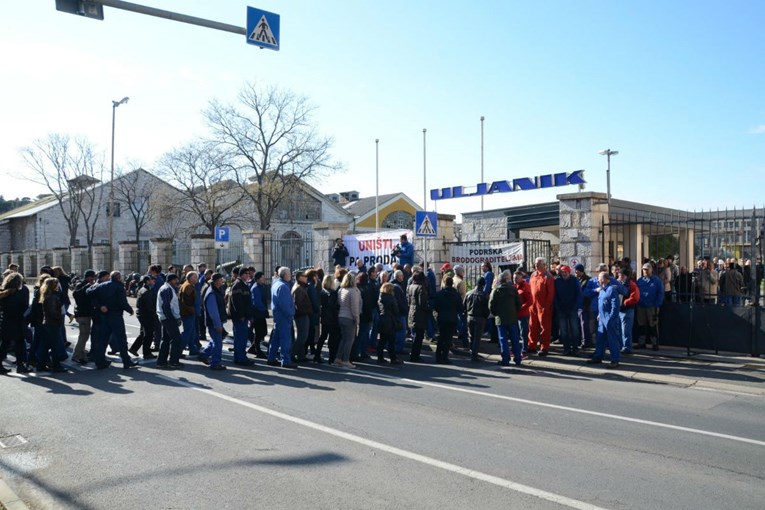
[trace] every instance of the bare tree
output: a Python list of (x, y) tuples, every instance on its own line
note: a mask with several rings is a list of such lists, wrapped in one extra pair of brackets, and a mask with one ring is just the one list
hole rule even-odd
[(166, 204), (168, 209), (183, 210), (190, 221), (187, 233), (203, 231), (212, 235), (216, 226), (225, 225), (233, 225), (241, 228), (246, 225), (251, 218), (242, 207), (242, 192), (232, 177), (233, 173), (226, 154), (218, 149), (212, 144), (204, 142), (193, 142), (163, 156), (159, 163), (159, 172), (178, 188), (179, 196), (172, 204)]
[(126, 173), (120, 172), (114, 181), (114, 191), (116, 200), (125, 207), (132, 218), (136, 242), (140, 244), (142, 229), (156, 217), (157, 210), (161, 207), (161, 203), (156, 203), (151, 199), (156, 191), (153, 183), (148, 173), (143, 168), (139, 167), (134, 170)]
[(71, 139), (68, 134), (50, 134), (47, 138), (34, 141), (32, 145), (22, 148), (20, 154), (32, 172), (28, 180), (46, 187), (55, 199), (68, 228), (70, 247), (76, 244), (80, 221), (84, 221), (88, 246), (92, 245), (95, 225), (99, 217), (102, 198), (102, 191), (99, 185), (103, 172), (103, 164), (96, 154), (90, 141), (84, 138)]
[(263, 89), (249, 83), (241, 91), (236, 105), (223, 104), (215, 100), (211, 101), (204, 114), (212, 132), (214, 142), (228, 154), (233, 175), (244, 196), (250, 200), (258, 216), (261, 230), (269, 230), (274, 213), (285, 198), (291, 196), (301, 180), (311, 180), (341, 169), (340, 165), (332, 162), (329, 151), (333, 142), (331, 138), (319, 135), (313, 121), (314, 108), (305, 97), (273, 87)]

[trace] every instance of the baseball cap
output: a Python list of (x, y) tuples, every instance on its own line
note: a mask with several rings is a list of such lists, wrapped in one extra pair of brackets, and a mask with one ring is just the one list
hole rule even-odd
[(652, 265), (649, 263), (645, 263), (644, 265), (643, 263), (642, 269), (652, 269)]
[(579, 271), (584, 272), (585, 268), (584, 268), (583, 264), (576, 264), (574, 267), (574, 269), (575, 271)]
[(562, 265), (558, 267), (560, 271), (564, 271), (566, 272), (571, 273), (571, 269), (570, 266), (566, 265)]

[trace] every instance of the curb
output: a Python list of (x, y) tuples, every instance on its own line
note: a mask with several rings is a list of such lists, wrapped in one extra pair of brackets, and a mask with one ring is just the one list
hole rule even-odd
[(7, 510), (30, 510), (27, 506), (10, 488), (5, 482), (4, 480), (0, 479), (0, 508)]
[(642, 373), (629, 367), (612, 370), (601, 369), (586, 365), (572, 367), (572, 366), (549, 361), (535, 360), (530, 361), (526, 359), (523, 364), (532, 367), (549, 368), (567, 372), (594, 375), (615, 375), (627, 380), (666, 384), (683, 387), (695, 387), (707, 389), (713, 389), (755, 396), (765, 396), (765, 388), (756, 388), (748, 386), (742, 386), (726, 383), (669, 375), (660, 375), (648, 373)]

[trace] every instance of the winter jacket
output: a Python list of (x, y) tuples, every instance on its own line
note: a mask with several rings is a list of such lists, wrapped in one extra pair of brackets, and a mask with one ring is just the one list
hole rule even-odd
[(736, 270), (727, 269), (720, 277), (720, 284), (721, 294), (725, 296), (738, 296), (742, 295), (742, 289), (744, 285), (743, 276)]
[(339, 304), (337, 291), (333, 289), (322, 289), (321, 296), (320, 294), (321, 306), (320, 321), (322, 325), (338, 325)]
[(348, 288), (341, 288), (338, 292), (339, 312), (337, 317), (352, 320), (357, 324), (359, 323), (361, 314), (362, 300), (361, 294), (358, 288), (354, 287)]
[(621, 309), (622, 310), (635, 308), (638, 303), (640, 299), (640, 292), (639, 288), (635, 282), (629, 279), (626, 286), (628, 290), (628, 297), (624, 299)]
[(654, 275), (649, 276), (643, 276), (637, 279), (637, 284), (640, 293), (638, 307), (643, 308), (649, 308), (660, 307), (664, 300), (664, 294), (663, 285), (660, 279)]
[(476, 287), (469, 292), (465, 297), (463, 303), (463, 308), (464, 312), (467, 316), (468, 320), (481, 319), (487, 319), (490, 313), (488, 303), (488, 295), (484, 292), (482, 288)]
[(225, 300), (222, 288), (216, 289), (214, 285), (207, 285), (203, 298), (205, 314), (205, 324), (210, 328), (217, 329), (222, 328), (224, 323), (227, 322), (225, 308)]
[(459, 312), (461, 311), (462, 303), (458, 291), (452, 287), (444, 287), (436, 294), (435, 301), (435, 310), (438, 316), (437, 318), (439, 323), (452, 324), (457, 322)]
[(128, 304), (125, 288), (120, 282), (114, 281), (107, 281), (97, 284), (87, 289), (86, 293), (91, 299), (93, 305), (98, 307), (105, 306), (108, 310), (104, 315), (117, 315), (122, 316), (123, 312), (133, 313), (133, 308)]
[(15, 341), (23, 341), (25, 330), (25, 320), (24, 315), (29, 305), (30, 293), (28, 288), (22, 285), (19, 289), (7, 289), (0, 292), (0, 307), (2, 319), (2, 326), (0, 329), (3, 338), (8, 338)]
[(168, 320), (179, 320), (181, 317), (178, 296), (175, 288), (167, 282), (159, 290), (157, 298), (157, 315), (161, 321)]
[(430, 313), (428, 298), (429, 294), (426, 286), (420, 284), (412, 283), (407, 288), (407, 293), (409, 309), (408, 314), (408, 323), (410, 328), (421, 329), (426, 329)]
[(399, 309), (394, 295), (381, 293), (378, 300), (379, 317), (378, 330), (380, 334), (389, 335), (394, 334), (399, 323)]
[(496, 325), (508, 326), (517, 324), (518, 320), (518, 313), (521, 308), (521, 301), (516, 288), (508, 282), (506, 282), (494, 288), (489, 298), (489, 309), (494, 316)]
[(260, 319), (268, 317), (268, 311), (266, 297), (266, 286), (255, 283), (250, 290), (253, 314), (253, 318)]
[(231, 287), (227, 305), (228, 307), (227, 312), (232, 320), (237, 320), (248, 319), (252, 317), (252, 301), (249, 287), (241, 278), (237, 278)]
[(521, 300), (521, 308), (518, 313), (518, 318), (530, 317), (530, 309), (533, 302), (530, 285), (524, 279), (520, 283), (514, 284), (517, 291)]
[(313, 313), (313, 307), (305, 285), (296, 282), (292, 288), (292, 293), (295, 304), (295, 317), (304, 317), (306, 316), (310, 317)]
[(74, 315), (76, 318), (83, 317), (92, 317), (92, 306), (91, 301), (87, 294), (87, 290), (92, 284), (84, 280), (77, 284), (73, 293), (73, 297), (75, 301), (75, 306)]
[(333, 251), (331, 257), (333, 260), (333, 265), (339, 265), (342, 267), (346, 267), (346, 260), (349, 255), (348, 249), (344, 246), (336, 246)]
[(598, 321), (599, 325), (605, 328), (610, 321), (619, 321), (620, 302), (619, 295), (620, 293), (618, 287), (614, 287), (610, 285), (600, 291), (598, 297)]
[(412, 243), (408, 241), (397, 245), (399, 249), (398, 261), (402, 266), (407, 264), (412, 265), (414, 264), (414, 247)]
[(454, 287), (458, 292), (462, 301), (465, 298), (467, 293), (466, 285), (464, 279), (457, 275), (455, 275), (453, 279), (453, 283)]
[(360, 290), (362, 300), (360, 322), (365, 323), (372, 322), (373, 318), (373, 311), (377, 308), (378, 304), (379, 294), (372, 283), (366, 283), (368, 284), (358, 286), (359, 292)]
[(405, 282), (393, 282), (394, 291), (394, 295), (397, 302), (397, 305), (400, 315), (408, 316), (408, 305), (406, 293), (406, 287)]
[(191, 284), (186, 280), (180, 287), (178, 295), (181, 318), (197, 315), (197, 303), (198, 299), (196, 286)]
[(308, 294), (311, 304), (312, 308), (310, 324), (314, 326), (318, 325), (320, 320), (320, 289), (312, 282), (314, 281), (309, 281), (306, 290)]
[(554, 301), (556, 309), (563, 312), (570, 312), (582, 309), (582, 291), (579, 281), (574, 277), (569, 276), (568, 278), (560, 277), (554, 281), (555, 289)]
[(139, 289), (137, 295), (137, 317), (141, 320), (152, 320), (156, 321), (156, 308), (157, 296), (154, 289), (145, 285)]
[(42, 304), (43, 318), (42, 324), (48, 326), (60, 327), (64, 325), (63, 316), (63, 304), (57, 293), (50, 293), (44, 300)]

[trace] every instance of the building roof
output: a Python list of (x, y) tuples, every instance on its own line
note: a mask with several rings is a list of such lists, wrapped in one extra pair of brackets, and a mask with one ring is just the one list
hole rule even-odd
[(4, 220), (27, 217), (32, 216), (51, 207), (56, 205), (57, 203), (56, 197), (52, 195), (29, 203), (0, 215), (0, 221)]
[[(375, 196), (363, 198), (356, 201), (350, 202), (346, 204), (342, 206), (346, 211), (354, 216), (362, 216), (375, 209)], [(395, 193), (391, 194), (379, 195), (377, 201), (381, 207), (385, 202), (404, 194), (402, 193)]]

